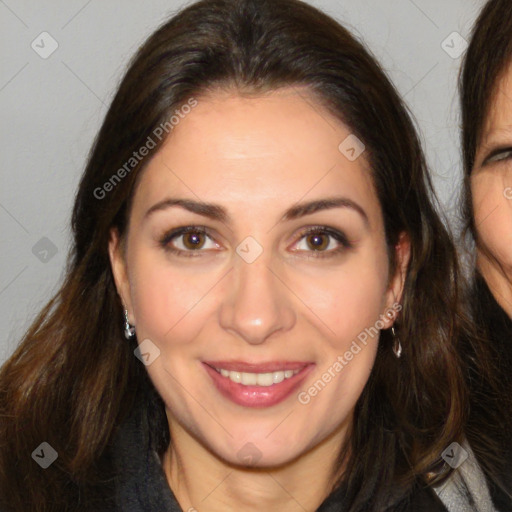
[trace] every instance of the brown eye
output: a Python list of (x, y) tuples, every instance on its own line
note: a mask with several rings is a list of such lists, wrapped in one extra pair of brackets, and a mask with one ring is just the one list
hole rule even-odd
[(303, 232), (298, 243), (293, 250), (296, 254), (301, 254), (306, 257), (321, 258), (328, 257), (332, 257), (343, 254), (354, 247), (345, 234), (335, 229), (325, 226), (315, 226)]
[(322, 251), (329, 245), (329, 238), (326, 234), (315, 233), (307, 236), (306, 241), (309, 247), (313, 249), (313, 250)]
[(160, 245), (165, 250), (180, 256), (202, 256), (205, 252), (212, 253), (207, 249), (220, 249), (219, 244), (216, 243), (208, 233), (206, 228), (199, 226), (184, 226), (186, 227), (177, 228), (166, 234), (160, 240)]
[(204, 233), (196, 232), (189, 232), (182, 235), (183, 237), (183, 245), (188, 249), (194, 250), (195, 249), (200, 249), (204, 244)]

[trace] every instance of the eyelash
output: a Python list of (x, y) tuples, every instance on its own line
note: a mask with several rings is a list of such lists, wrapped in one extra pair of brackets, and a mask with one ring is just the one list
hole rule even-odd
[[(303, 231), (300, 236), (299, 241), (308, 236), (314, 234), (328, 235), (341, 244), (338, 248), (325, 251), (304, 251), (315, 253), (311, 256), (306, 256), (306, 258), (324, 258), (333, 257), (340, 254), (349, 249), (353, 248), (353, 245), (343, 233), (325, 226), (313, 226)], [(171, 246), (170, 242), (179, 237), (188, 233), (203, 234), (211, 238), (206, 227), (202, 226), (186, 226), (171, 230), (163, 235), (159, 240), (159, 244), (164, 250), (181, 257), (201, 257), (202, 249), (185, 251)], [(293, 252), (305, 252), (296, 250)]]
[[(494, 162), (499, 162), (508, 160), (512, 158), (512, 148), (508, 147), (506, 148), (500, 148), (493, 151), (484, 161), (483, 165)], [(503, 158), (497, 158), (495, 157), (500, 157), (504, 154), (506, 154), (509, 153), (508, 155)]]

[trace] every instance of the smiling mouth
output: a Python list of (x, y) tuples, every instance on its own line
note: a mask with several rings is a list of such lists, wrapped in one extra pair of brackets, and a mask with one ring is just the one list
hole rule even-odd
[(213, 368), (223, 376), (229, 378), (232, 382), (241, 384), (245, 386), (260, 386), (267, 387), (272, 385), (281, 383), (284, 379), (289, 379), (301, 371), (300, 369), (292, 370), (282, 370), (273, 372), (261, 373), (253, 373), (228, 370), (223, 368)]
[(290, 397), (293, 393), (303, 382), (315, 365), (314, 363), (304, 362), (275, 362), (255, 364), (237, 361), (216, 361), (202, 363), (217, 389), (224, 397), (237, 404), (247, 407), (269, 407), (277, 404)]

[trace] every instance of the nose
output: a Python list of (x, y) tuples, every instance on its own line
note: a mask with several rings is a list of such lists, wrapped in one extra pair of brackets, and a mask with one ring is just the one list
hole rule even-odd
[(241, 257), (235, 254), (233, 269), (228, 280), (225, 284), (227, 288), (226, 299), (220, 307), (219, 320), (221, 327), (252, 345), (262, 344), (277, 331), (286, 332), (292, 328), (296, 320), (296, 313), (293, 307), (292, 298), (293, 294), (287, 286), (282, 276), (270, 266), (270, 257), (265, 251), (254, 262), (248, 263)]

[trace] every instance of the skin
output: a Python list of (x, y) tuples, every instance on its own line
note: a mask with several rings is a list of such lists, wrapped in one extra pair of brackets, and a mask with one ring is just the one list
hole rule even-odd
[[(351, 163), (337, 148), (351, 131), (323, 109), (303, 90), (287, 88), (261, 96), (243, 97), (233, 91), (215, 91), (199, 99), (198, 106), (180, 122), (144, 171), (135, 193), (124, 247), (113, 230), (109, 248), (117, 289), (141, 340), (149, 338), (162, 352), (147, 369), (166, 406), (172, 442), (162, 461), (170, 485), (183, 510), (194, 509), (207, 512), (248, 510), (314, 511), (331, 491), (331, 474), (339, 448), (352, 421), (354, 408), (373, 368), (378, 341), (376, 336), (306, 405), (299, 403), (296, 392), (276, 406), (254, 409), (235, 404), (219, 393), (200, 362), (205, 360), (282, 361), (306, 361), (315, 364), (300, 390), (307, 390), (349, 347), (358, 334), (375, 323), (401, 297), (404, 275), (409, 256), (409, 241), (404, 235), (395, 249), (399, 263), (394, 274), (390, 275), (381, 209), (372, 184), (369, 167), (363, 155)], [(196, 258), (171, 254), (158, 244), (163, 234), (182, 225), (205, 225), (209, 231)], [(153, 205), (171, 196), (216, 203), (225, 207), (230, 218), (223, 223), (174, 206), (144, 216)], [(340, 195), (359, 205), (367, 219), (352, 207), (335, 207), (290, 220), (281, 220), (284, 210), (301, 202)], [(348, 249), (328, 235), (321, 239), (325, 258), (304, 233), (305, 227), (325, 225), (343, 233), (353, 246)], [(254, 262), (248, 263), (236, 253), (236, 247), (248, 236), (252, 236), (264, 251)], [(251, 466), (242, 465), (237, 454), (250, 441), (260, 453)], [(182, 235), (168, 244), (184, 250), (191, 246), (189, 238)], [(385, 317), (382, 328), (389, 328), (394, 320)]]
[(498, 81), (496, 91), (493, 96), (481, 139), (476, 151), (475, 164), (471, 177), (471, 187), (477, 237), (477, 265), (496, 300), (512, 319), (512, 123), (512, 67), (509, 67)]

